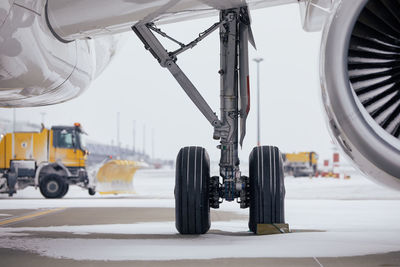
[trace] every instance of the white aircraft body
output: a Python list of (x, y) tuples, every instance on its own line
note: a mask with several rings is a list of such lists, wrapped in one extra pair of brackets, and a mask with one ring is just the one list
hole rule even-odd
[[(210, 228), (209, 209), (218, 207), (221, 200), (233, 201), (237, 199), (242, 208), (250, 207), (250, 231), (259, 232), (258, 225), (270, 223), (284, 223), (284, 191), (281, 155), (278, 148), (270, 146), (256, 147), (250, 156), (250, 177), (241, 175), (237, 150), (245, 135), (246, 120), (249, 109), (248, 43), (255, 45), (251, 28), (250, 12), (254, 9), (293, 3), (299, 4), (304, 29), (308, 31), (323, 30), (323, 42), (321, 48), (320, 74), (323, 99), (330, 129), (337, 143), (362, 171), (373, 180), (400, 190), (400, 0), (172, 0), (0, 0), (0, 107), (25, 107), (49, 105), (63, 102), (80, 95), (108, 64), (116, 51), (118, 42), (115, 34), (133, 30), (145, 47), (158, 61), (162, 67), (167, 68), (214, 129), (214, 138), (221, 141), (220, 177), (210, 177), (208, 153), (201, 147), (186, 147), (180, 151), (177, 159), (176, 182), (176, 223), (178, 231), (183, 234), (203, 234)], [(178, 56), (204, 39), (214, 31), (219, 31), (221, 43), (221, 115), (217, 116), (177, 64)], [(205, 29), (193, 42), (184, 45), (159, 29), (164, 24), (182, 21), (219, 14), (219, 20)], [(167, 52), (158, 38), (166, 38), (177, 43), (179, 49)]]

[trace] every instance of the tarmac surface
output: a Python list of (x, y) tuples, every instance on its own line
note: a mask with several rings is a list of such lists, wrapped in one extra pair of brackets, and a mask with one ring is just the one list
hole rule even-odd
[[(43, 256), (29, 251), (1, 248), (0, 255), (2, 266), (129, 266), (256, 266), (364, 266), (400, 266), (400, 252), (372, 255), (349, 257), (325, 258), (308, 257), (304, 258), (226, 258), (220, 259), (190, 260), (138, 261), (109, 261), (87, 260), (76, 260), (64, 258), (56, 258)], [(174, 220), (174, 209), (170, 208), (117, 208), (60, 208), (31, 210), (27, 209), (7, 210), (1, 210), (2, 217), (0, 221), (0, 227), (15, 228), (86, 225), (135, 223), (144, 222), (162, 222)], [(177, 234), (170, 235), (132, 234), (91, 233), (83, 235), (71, 232), (43, 231), (20, 231), (19, 234), (27, 234), (21, 239), (73, 239), (77, 238), (89, 239), (132, 240), (136, 239), (145, 240), (158, 239), (156, 240), (193, 238), (193, 236), (181, 236)], [(244, 215), (218, 210), (212, 212), (212, 221), (245, 220)], [(221, 235), (252, 235), (249, 233), (237, 233), (226, 231), (211, 230), (211, 233)]]
[(54, 200), (44, 199), (36, 189), (30, 188), (21, 191), (11, 198), (0, 194), (0, 266), (41, 266), (97, 266), (261, 266), (375, 266), (379, 267), (400, 266), (400, 214), (398, 210), (400, 203), (400, 192), (379, 187), (360, 176), (352, 176), (351, 180), (333, 179), (286, 178), (286, 220), (292, 232), (288, 234), (257, 236), (248, 231), (248, 210), (241, 210), (236, 203), (224, 203), (219, 210), (211, 210), (211, 229), (207, 234), (200, 236), (183, 236), (178, 234), (175, 228), (174, 199), (174, 170), (145, 170), (137, 173), (134, 182), (136, 195), (103, 195), (89, 196), (86, 191), (72, 185), (65, 199)]

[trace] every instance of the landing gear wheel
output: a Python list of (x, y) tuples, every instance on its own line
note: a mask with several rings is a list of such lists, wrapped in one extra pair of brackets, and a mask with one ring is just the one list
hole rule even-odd
[(251, 153), (249, 161), (250, 181), (250, 209), (249, 230), (255, 233), (257, 232), (257, 224), (264, 224), (285, 223), (284, 218), (284, 201), (285, 193), (283, 167), (281, 153), (277, 147), (269, 146), (263, 146), (261, 147), (255, 147)]
[(61, 199), (63, 197), (68, 193), (69, 189), (69, 184), (68, 183), (64, 183), (63, 193), (62, 194)]
[(63, 195), (65, 188), (65, 184), (66, 184), (60, 176), (54, 174), (50, 174), (41, 179), (40, 184), (40, 191), (45, 198), (61, 198)]
[(184, 234), (193, 234), (197, 235), (206, 233), (210, 227), (209, 185), (210, 175), (210, 162), (209, 157), (205, 149), (200, 147), (186, 147), (181, 149), (177, 157), (176, 170), (175, 199), (176, 227), (179, 233)]

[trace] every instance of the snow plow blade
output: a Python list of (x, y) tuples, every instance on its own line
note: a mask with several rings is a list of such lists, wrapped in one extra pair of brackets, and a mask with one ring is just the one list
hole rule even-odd
[(122, 160), (111, 160), (102, 165), (98, 171), (96, 177), (96, 191), (102, 194), (131, 194), (135, 193), (133, 186), (133, 178), (135, 173), (140, 167), (138, 163), (134, 161)]

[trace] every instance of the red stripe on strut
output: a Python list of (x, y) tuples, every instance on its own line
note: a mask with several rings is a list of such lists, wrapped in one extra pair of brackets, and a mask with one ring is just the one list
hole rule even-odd
[(248, 75), (247, 77), (247, 99), (248, 97), (247, 102), (247, 104), (246, 113), (249, 114), (250, 108), (250, 79)]

